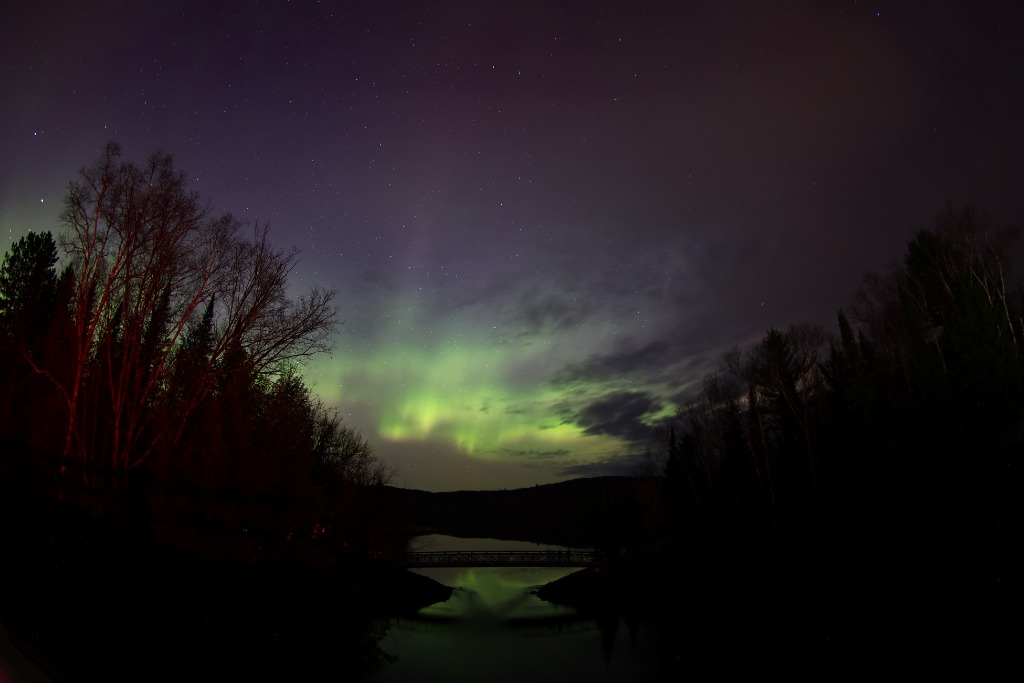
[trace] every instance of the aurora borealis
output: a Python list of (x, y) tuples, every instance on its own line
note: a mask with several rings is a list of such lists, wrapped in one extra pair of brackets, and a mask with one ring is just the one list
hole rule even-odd
[(1002, 224), (1022, 224), (1022, 11), (1008, 2), (759, 2), (222, 2), (142, 3), (114, 0), (77, 6), (45, 1), (8, 8), (0, 32), (0, 241), (4, 249), (28, 230), (55, 230), (66, 183), (112, 139), (134, 160), (160, 149), (168, 151), (215, 210), (270, 224), (274, 243), (302, 251), (292, 278), (297, 292), (313, 285), (337, 288), (340, 326), (333, 355), (313, 360), (304, 373), (326, 404), (337, 407), (399, 471), (398, 485), (431, 490), (520, 487), (578, 476), (633, 471), (647, 449), (659, 449), (653, 429), (693, 391), (726, 349), (758, 340), (769, 327), (809, 321), (833, 329), (836, 308), (851, 304), (864, 271), (885, 268), (945, 201), (974, 201)]

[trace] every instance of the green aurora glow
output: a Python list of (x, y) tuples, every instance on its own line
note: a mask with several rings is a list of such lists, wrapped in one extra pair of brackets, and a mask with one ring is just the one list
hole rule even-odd
[(394, 455), (403, 449), (416, 450), (428, 443), (442, 443), (469, 459), (493, 461), (512, 459), (536, 464), (557, 457), (560, 463), (597, 461), (629, 448), (629, 443), (614, 435), (587, 433), (586, 427), (573, 419), (572, 407), (594, 400), (609, 389), (604, 382), (577, 382), (560, 385), (544, 379), (556, 370), (568, 346), (556, 344), (502, 344), (479, 338), (470, 343), (452, 339), (431, 348), (413, 341), (397, 341), (363, 350), (353, 350), (314, 362), (307, 375), (327, 404), (339, 407), (348, 420), (375, 444)]
[[(316, 359), (305, 374), (319, 395), (374, 444), (384, 458), (400, 467), (400, 480), (439, 490), (471, 486), (476, 488), (524, 486), (571, 477), (567, 467), (584, 467), (638, 452), (642, 448), (624, 435), (606, 432), (579, 416), (582, 409), (611, 395), (641, 389), (665, 395), (678, 388), (618, 373), (607, 376), (565, 376), (565, 369), (615, 346), (630, 331), (618, 322), (627, 304), (608, 296), (604, 307), (590, 305), (585, 316), (572, 317), (570, 324), (528, 321), (522, 307), (508, 306), (509, 299), (552, 308), (571, 307), (571, 295), (553, 284), (537, 295), (538, 277), (528, 281), (504, 280), (499, 295), (459, 298), (456, 285), (437, 284), (428, 297), (406, 297), (382, 311), (341, 307), (345, 321), (333, 356)], [(654, 423), (672, 412), (676, 406), (667, 400), (641, 417), (654, 438)], [(425, 469), (444, 469), (453, 479), (427, 482)], [(545, 291), (569, 304), (543, 304)], [(428, 462), (417, 463), (419, 453), (433, 453)], [(421, 291), (402, 283), (405, 290)], [(442, 463), (436, 453), (447, 454)]]

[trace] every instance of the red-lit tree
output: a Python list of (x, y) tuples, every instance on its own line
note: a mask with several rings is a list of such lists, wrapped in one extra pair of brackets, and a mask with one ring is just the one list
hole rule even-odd
[(125, 471), (145, 461), (161, 446), (173, 446), (180, 438), (190, 417), (219, 379), (243, 366), (250, 376), (271, 376), (286, 364), (326, 349), (334, 325), (333, 290), (314, 289), (296, 301), (286, 296), (287, 279), (296, 262), (296, 251), (278, 251), (269, 242), (266, 226), (256, 226), (250, 239), (242, 235), (243, 224), (229, 215), (214, 219), (196, 193), (187, 190), (183, 174), (175, 170), (170, 155), (153, 154), (144, 166), (120, 160), (120, 146), (110, 142), (97, 162), (81, 171), (79, 180), (71, 184), (61, 217), (67, 230), (60, 241), (76, 277), (68, 311), (73, 331), (67, 341), (71, 372), (57, 374), (38, 366), (55, 384), (67, 415), (63, 451), (88, 463), (104, 462)]

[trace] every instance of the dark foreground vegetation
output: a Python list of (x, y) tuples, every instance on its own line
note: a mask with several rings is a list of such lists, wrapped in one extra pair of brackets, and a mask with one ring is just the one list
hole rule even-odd
[(676, 632), (705, 652), (761, 653), (765, 661), (811, 673), (817, 662), (876, 670), (899, 666), (909, 673), (940, 671), (991, 672), (1008, 663), (1013, 646), (1004, 622), (1019, 606), (1020, 464), (1024, 446), (1024, 288), (1012, 281), (1008, 256), (1015, 233), (994, 230), (974, 208), (949, 207), (939, 215), (933, 228), (916, 234), (902, 263), (884, 276), (869, 276), (854, 308), (838, 313), (838, 340), (809, 325), (769, 331), (758, 346), (729, 353), (664, 436), (668, 453), (659, 528), (644, 551), (607, 570), (581, 572), (541, 591), (544, 597), (598, 611), (613, 609), (625, 614), (646, 605), (655, 614), (687, 612), (694, 618)]
[[(234, 678), (244, 670), (272, 671), (275, 664), (293, 670), (364, 673), (380, 660), (373, 623), (381, 614), (422, 604), (422, 590), (404, 573), (384, 583), (372, 559), (404, 550), (408, 523), (367, 505), (366, 492), (387, 483), (392, 474), (365, 440), (311, 394), (297, 370), (304, 358), (326, 349), (334, 324), (333, 291), (313, 290), (296, 299), (287, 289), (296, 254), (273, 248), (264, 227), (244, 225), (229, 215), (214, 217), (165, 155), (157, 154), (141, 165), (124, 161), (113, 144), (70, 185), (61, 216), (62, 233), (30, 233), (13, 245), (0, 266), (0, 469), (4, 598), (0, 620), (13, 639), (45, 654), (56, 671), (71, 680)], [(190, 672), (208, 662), (217, 669)]]
[(18, 453), (8, 446), (0, 458), (0, 550), (4, 594), (0, 616), (0, 672), (23, 676), (27, 667), (43, 671), (49, 680), (280, 680), (363, 679), (389, 660), (377, 645), (387, 629), (381, 618), (405, 614), (448, 597), (451, 590), (417, 575), (313, 542), (276, 539), (258, 526), (226, 528), (218, 518), (202, 516), (196, 503), (159, 513), (159, 506), (141, 498), (153, 492), (133, 486), (98, 489), (64, 481), (56, 469), (40, 482), (39, 454)]

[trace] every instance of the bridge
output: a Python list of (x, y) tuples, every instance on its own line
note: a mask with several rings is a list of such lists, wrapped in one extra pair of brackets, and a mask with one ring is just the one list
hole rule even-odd
[(536, 551), (432, 551), (410, 552), (405, 555), (403, 566), (407, 568), (451, 567), (587, 567), (598, 563), (592, 551), (578, 550), (553, 549)]

